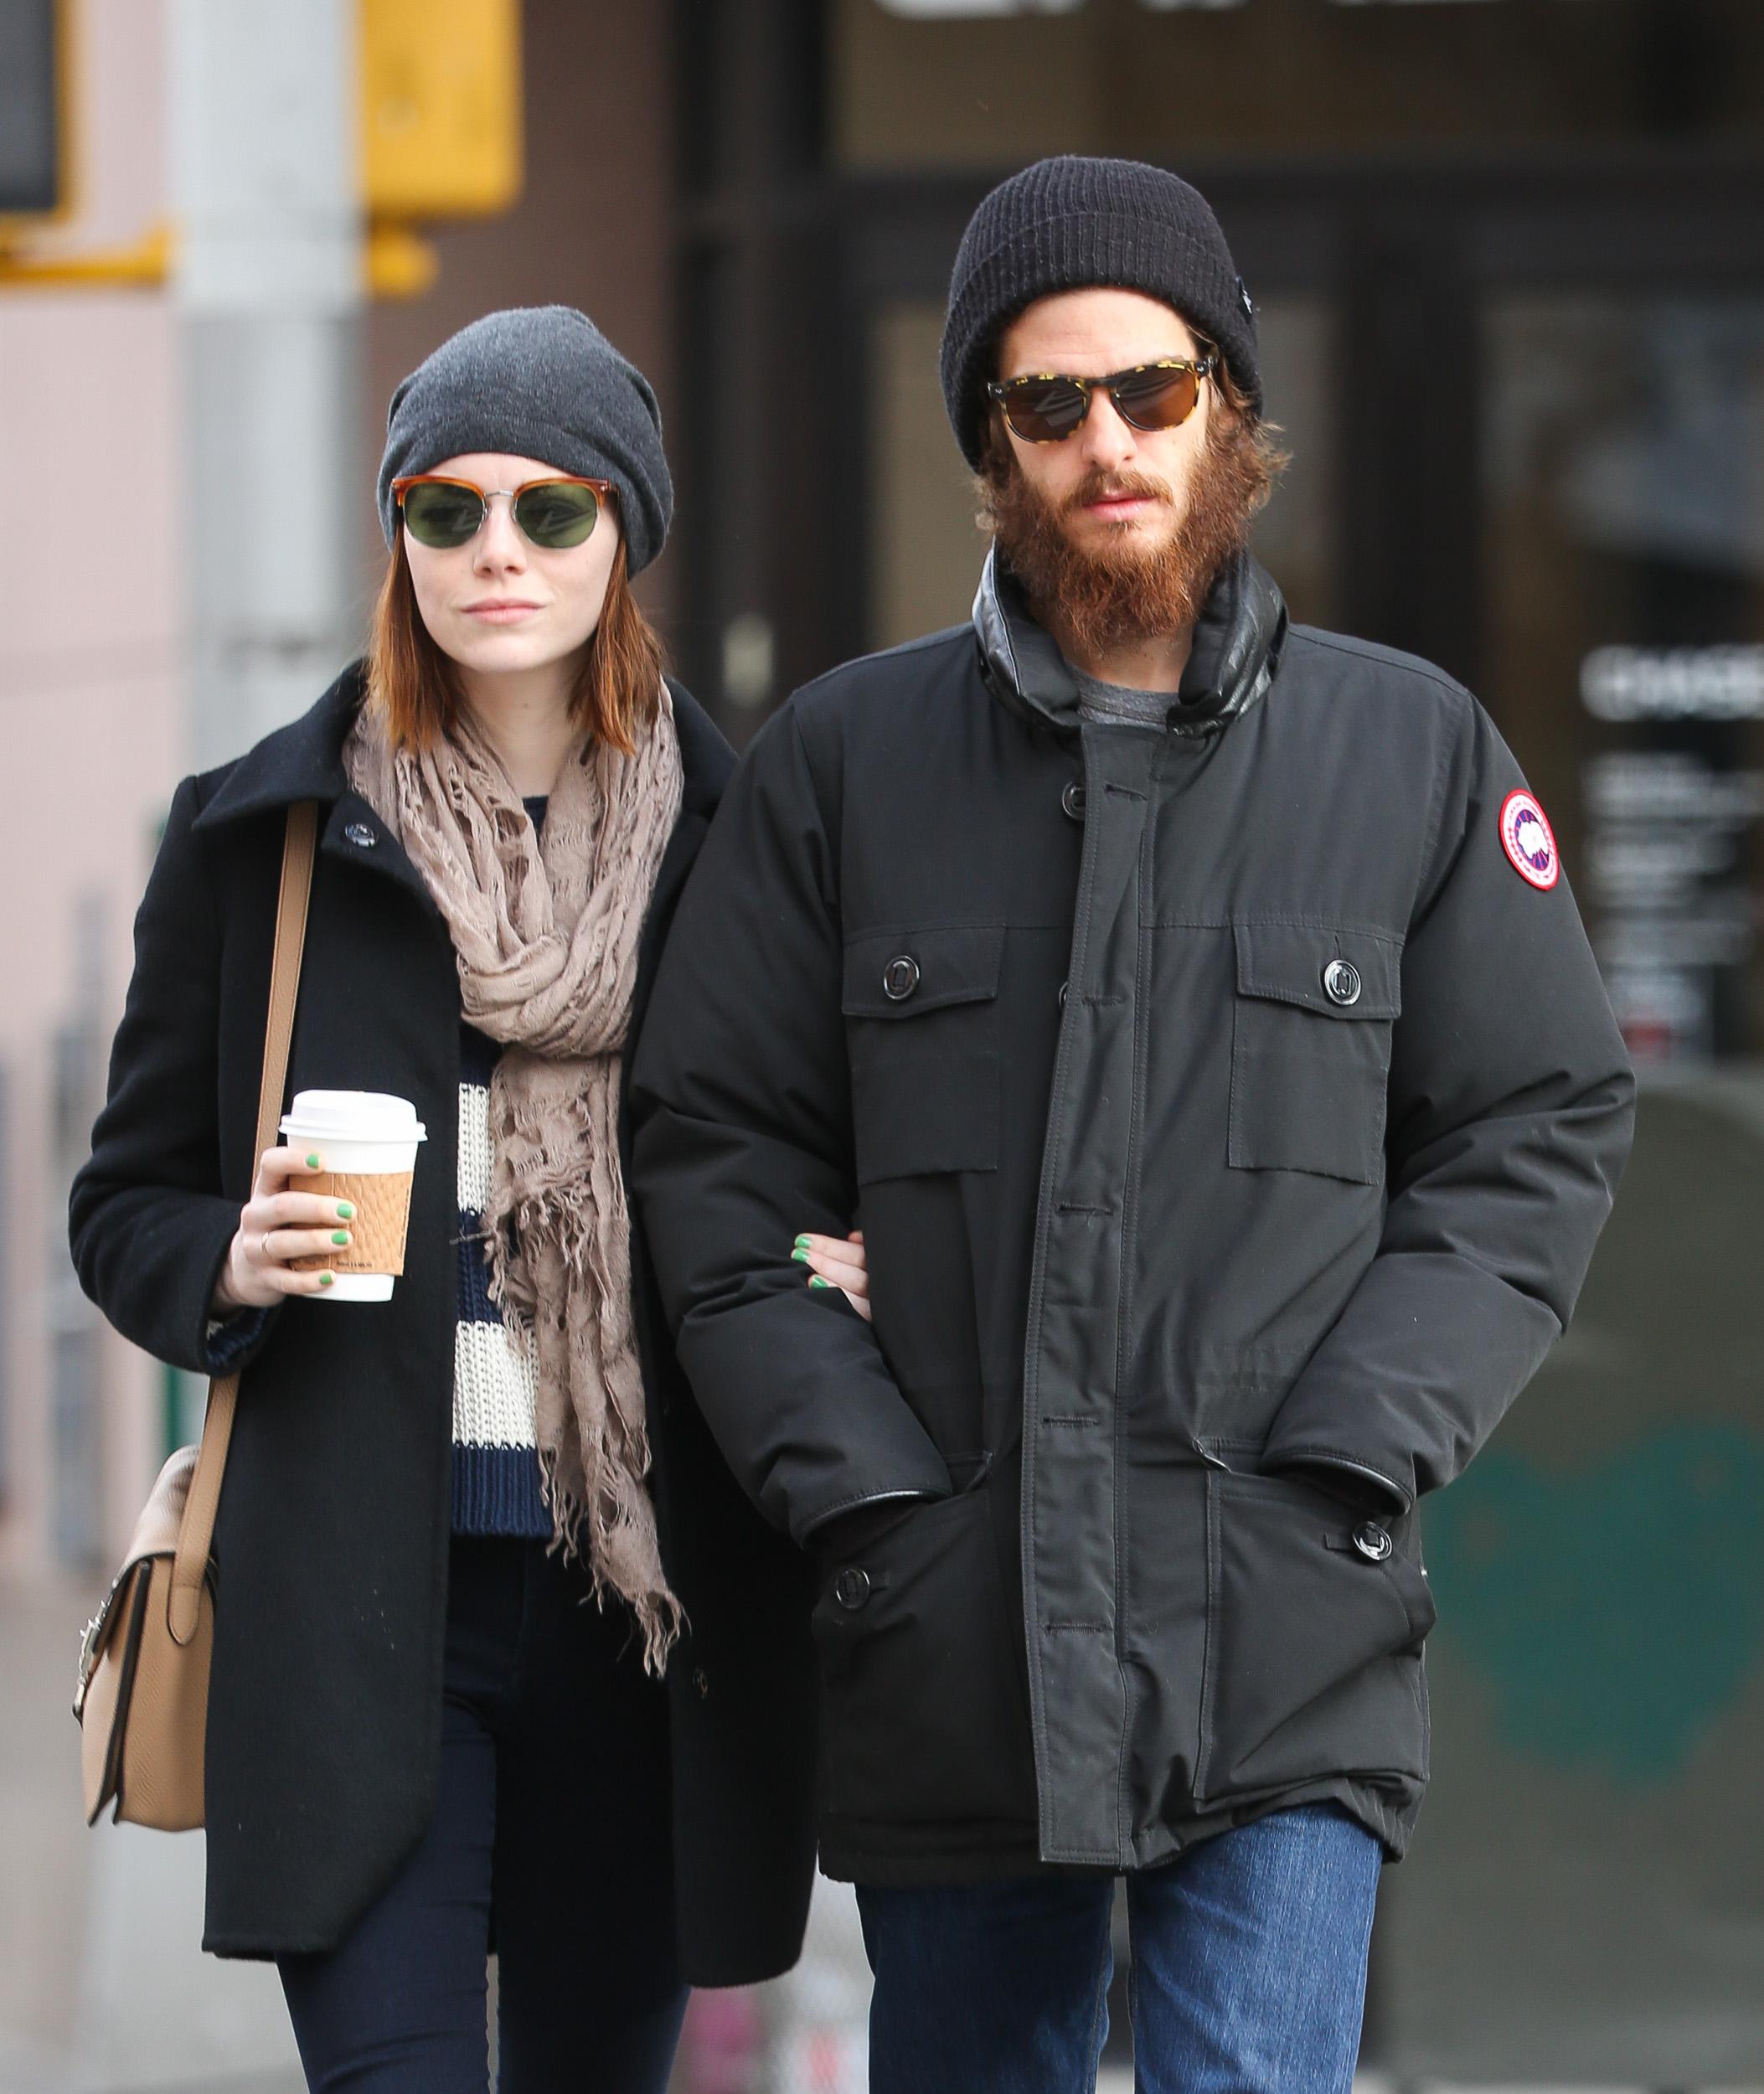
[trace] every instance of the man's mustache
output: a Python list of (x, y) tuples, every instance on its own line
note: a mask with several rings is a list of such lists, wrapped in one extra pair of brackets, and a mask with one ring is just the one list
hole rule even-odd
[(1165, 483), (1140, 476), (1112, 477), (1098, 472), (1086, 478), (1062, 504), (1061, 514), (1070, 515), (1088, 505), (1102, 500), (1143, 499), (1169, 506), (1172, 498)]

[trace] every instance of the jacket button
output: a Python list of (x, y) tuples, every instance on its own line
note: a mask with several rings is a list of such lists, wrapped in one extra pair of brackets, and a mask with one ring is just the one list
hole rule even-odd
[(883, 992), (892, 1001), (903, 1001), (912, 994), (919, 984), (921, 977), (919, 966), (910, 956), (902, 955), (891, 959), (885, 969), (882, 979)]
[(1389, 1531), (1376, 1523), (1369, 1520), (1362, 1523), (1354, 1530), (1353, 1540), (1354, 1546), (1368, 1560), (1377, 1562), (1384, 1561), (1391, 1554), (1393, 1545)]
[(1361, 978), (1357, 969), (1349, 962), (1338, 959), (1330, 962), (1323, 970), (1322, 982), (1325, 993), (1331, 1000), (1340, 1006), (1349, 1006), (1356, 1002), (1361, 993)]
[(1063, 1010), (1067, 1004), (1069, 990), (1069, 982), (1063, 980), (1059, 988), (1058, 998), (1060, 1008)]
[(709, 1691), (709, 1682), (703, 1668), (696, 1668), (694, 1674), (694, 1684), (701, 1699), (708, 1697)]
[(371, 848), (375, 847), (379, 839), (374, 830), (365, 823), (356, 822), (346, 825), (343, 834), (348, 841), (359, 848)]
[(860, 1568), (848, 1566), (840, 1571), (834, 1583), (833, 1594), (838, 1605), (848, 1611), (857, 1611), (865, 1605), (870, 1595), (871, 1585), (868, 1574)]
[(1086, 788), (1082, 780), (1073, 780), (1065, 786), (1061, 794), (1061, 805), (1065, 814), (1075, 822), (1082, 823), (1086, 817)]

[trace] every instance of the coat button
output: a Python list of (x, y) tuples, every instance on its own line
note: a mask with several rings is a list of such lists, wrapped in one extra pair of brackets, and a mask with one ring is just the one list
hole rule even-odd
[(379, 839), (374, 831), (364, 823), (354, 822), (346, 826), (343, 833), (348, 841), (359, 848), (370, 848), (376, 847)]
[(1361, 993), (1361, 978), (1357, 969), (1350, 962), (1338, 959), (1330, 962), (1323, 970), (1322, 982), (1325, 993), (1331, 1000), (1340, 1006), (1349, 1006), (1356, 1002)]
[(1067, 1004), (1069, 990), (1069, 982), (1063, 981), (1059, 988), (1058, 998), (1060, 1008), (1063, 1010)]
[(1353, 1533), (1354, 1545), (1369, 1561), (1381, 1562), (1391, 1554), (1393, 1545), (1389, 1531), (1375, 1522), (1368, 1520), (1360, 1524)]
[(883, 992), (892, 1001), (903, 1001), (912, 994), (919, 984), (921, 977), (919, 966), (910, 956), (902, 955), (891, 959), (885, 969), (882, 979)]
[(871, 1585), (869, 1576), (861, 1568), (848, 1566), (840, 1571), (835, 1581), (833, 1593), (838, 1605), (848, 1611), (857, 1611), (865, 1605), (870, 1595)]
[(694, 1675), (694, 1684), (701, 1699), (708, 1697), (709, 1691), (709, 1683), (704, 1670), (701, 1668), (695, 1669)]
[(1065, 814), (1075, 822), (1082, 823), (1086, 817), (1086, 788), (1083, 781), (1075, 779), (1065, 785), (1061, 796), (1061, 805)]

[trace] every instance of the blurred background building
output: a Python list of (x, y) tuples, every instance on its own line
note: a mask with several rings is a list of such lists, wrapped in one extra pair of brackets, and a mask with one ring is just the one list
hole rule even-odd
[[(1427, 654), (1484, 698), (1550, 812), (1646, 1089), (1634, 1164), (1575, 1329), (1471, 1476), (1427, 1511), (1443, 1622), (1432, 1646), (1436, 1781), (1412, 1859), (1385, 1879), (1366, 2058), (1394, 2082), (1764, 2086), (1764, 8), (1758, 0), (0, 0), (0, 709), (12, 780), (0, 859), (0, 2088), (287, 2086), (273, 1983), (193, 1964), (197, 1844), (80, 1830), (66, 1704), (77, 1630), (166, 1447), (189, 1434), (202, 1397), (112, 1337), (77, 1292), (64, 1246), (65, 1184), (83, 1153), (130, 964), (129, 926), (173, 783), (306, 706), (358, 645), (379, 564), (371, 487), (391, 386), (447, 332), (497, 305), (580, 304), (658, 383), (680, 495), (674, 541), (642, 586), (685, 678), (739, 742), (792, 687), (845, 656), (965, 617), (983, 549), (935, 374), (946, 276), (965, 218), (993, 179), (1048, 151), (1124, 152), (1176, 167), (1214, 200), (1260, 309), (1267, 398), (1296, 457), (1260, 539), (1297, 616)], [(701, 2094), (860, 2085), (863, 1957), (835, 1898), (804, 1973), (781, 1993), (702, 2001), (689, 2071)]]

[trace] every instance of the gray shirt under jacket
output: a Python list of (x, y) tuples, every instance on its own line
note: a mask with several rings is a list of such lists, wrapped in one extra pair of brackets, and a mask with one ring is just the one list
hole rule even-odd
[(1175, 693), (1141, 689), (1096, 679), (1074, 668), (1081, 717), (1084, 721), (1163, 729), (1170, 709), (1179, 701)]

